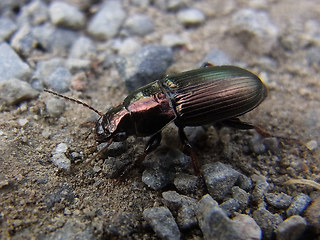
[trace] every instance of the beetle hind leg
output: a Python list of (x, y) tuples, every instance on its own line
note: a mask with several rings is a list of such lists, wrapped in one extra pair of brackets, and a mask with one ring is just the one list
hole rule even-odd
[(180, 139), (183, 144), (183, 152), (187, 155), (191, 157), (192, 162), (195, 174), (197, 174), (199, 177), (201, 174), (201, 173), (199, 165), (198, 159), (195, 152), (187, 138), (183, 129), (184, 128), (178, 127), (179, 130), (178, 131)]

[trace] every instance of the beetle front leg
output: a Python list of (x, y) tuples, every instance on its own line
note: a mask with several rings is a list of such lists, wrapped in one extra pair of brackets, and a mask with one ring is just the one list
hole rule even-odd
[(183, 151), (186, 155), (190, 156), (192, 161), (193, 167), (195, 172), (198, 176), (202, 174), (201, 173), (199, 166), (198, 160), (194, 150), (193, 149), (185, 134), (184, 130), (182, 127), (178, 127), (179, 130), (178, 131), (180, 139), (183, 144)]

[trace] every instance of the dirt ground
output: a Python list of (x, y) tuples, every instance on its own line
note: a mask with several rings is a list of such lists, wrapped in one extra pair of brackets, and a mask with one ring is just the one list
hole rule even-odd
[[(94, 143), (93, 138), (83, 139), (90, 131), (90, 127), (83, 126), (92, 114), (90, 110), (66, 101), (66, 111), (61, 117), (55, 118), (48, 116), (45, 109), (45, 100), (53, 96), (42, 92), (38, 99), (8, 107), (0, 113), (0, 233), (0, 238), (25, 239), (58, 239), (60, 228), (78, 229), (80, 239), (116, 236), (130, 234), (126, 238), (139, 239), (157, 239), (152, 230), (146, 227), (141, 214), (146, 207), (161, 206), (161, 193), (166, 190), (175, 190), (174, 187), (160, 191), (153, 191), (142, 182), (140, 169), (133, 169), (123, 181), (106, 178), (102, 172), (93, 172), (93, 167), (102, 163), (102, 160), (91, 160), (88, 150)], [(244, 62), (254, 72), (261, 73), (268, 72), (268, 79), (265, 81), (269, 88), (269, 96), (257, 109), (245, 115), (242, 119), (259, 126), (277, 135), (298, 139), (302, 142), (282, 142), (279, 153), (247, 154), (243, 150), (248, 141), (255, 135), (254, 131), (231, 131), (230, 147), (234, 148), (232, 157), (227, 157), (219, 147), (217, 136), (213, 128), (209, 128), (207, 144), (201, 151), (197, 150), (201, 164), (214, 161), (219, 161), (230, 164), (239, 171), (249, 176), (253, 173), (264, 175), (272, 187), (271, 192), (284, 192), (290, 195), (302, 192), (311, 196), (317, 194), (314, 188), (302, 185), (284, 185), (283, 182), (292, 178), (303, 178), (320, 182), (320, 171), (319, 167), (320, 155), (319, 147), (311, 152), (304, 145), (311, 140), (320, 141), (320, 89), (319, 72), (320, 56), (318, 62), (310, 63), (307, 56), (316, 49), (319, 53), (320, 45), (310, 43), (305, 45), (308, 40), (303, 38), (307, 21), (311, 19), (320, 24), (320, 8), (318, 0), (302, 1), (270, 1), (267, 10), (273, 23), (278, 27), (283, 36), (300, 36), (292, 40), (292, 49), (288, 50), (275, 46), (268, 58), (275, 62), (274, 68), (262, 64), (262, 58), (232, 37), (228, 38), (223, 30), (230, 20), (232, 13), (219, 12), (220, 1), (209, 0), (196, 2), (195, 6), (204, 10), (209, 17), (203, 27), (186, 29), (191, 39), (189, 50), (176, 50), (175, 61), (167, 73), (176, 72), (194, 68), (204, 57), (208, 51), (214, 48), (222, 49), (234, 62)], [(104, 71), (98, 67), (83, 93), (73, 91), (66, 94), (83, 100), (102, 111), (121, 102), (128, 93), (122, 83), (112, 88), (113, 78), (120, 78), (113, 68)], [(79, 153), (79, 158), (72, 161), (70, 171), (59, 170), (50, 160), (51, 153), (61, 141), (67, 143), (69, 153)], [(164, 18), (154, 9), (149, 9), (159, 31), (144, 39), (144, 43), (158, 43), (161, 35), (174, 20), (174, 16)], [(140, 155), (146, 139), (130, 138), (127, 157), (133, 159)], [(184, 235), (184, 239), (199, 239), (201, 235), (198, 230)], [(199, 200), (205, 192), (203, 188), (191, 196)], [(245, 1), (226, 1), (227, 3), (245, 6)], [(122, 225), (127, 221), (127, 226), (115, 228), (116, 234), (108, 225)], [(21, 119), (28, 120), (25, 124), (21, 124)], [(172, 133), (165, 132), (165, 138)], [(213, 5), (218, 8), (208, 8)]]

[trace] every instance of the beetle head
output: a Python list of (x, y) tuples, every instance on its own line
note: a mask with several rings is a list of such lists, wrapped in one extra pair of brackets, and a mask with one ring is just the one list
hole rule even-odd
[(130, 135), (134, 134), (134, 127), (130, 118), (130, 112), (123, 106), (121, 105), (111, 109), (104, 115), (100, 117), (96, 124), (95, 131), (96, 137), (96, 141), (100, 143), (105, 142), (118, 142), (123, 141)]

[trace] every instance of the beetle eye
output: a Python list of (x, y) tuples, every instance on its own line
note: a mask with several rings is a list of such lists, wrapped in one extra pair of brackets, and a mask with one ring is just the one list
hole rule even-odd
[(126, 140), (127, 136), (128, 135), (124, 132), (121, 132), (116, 134), (112, 137), (115, 142), (121, 142), (125, 140)]

